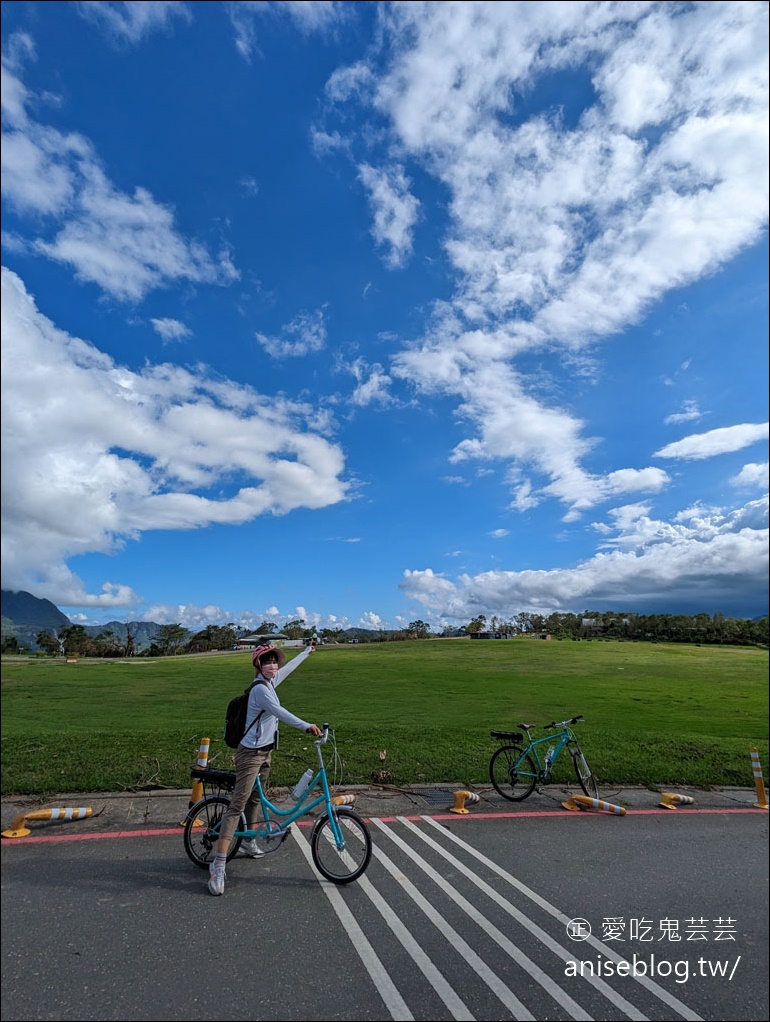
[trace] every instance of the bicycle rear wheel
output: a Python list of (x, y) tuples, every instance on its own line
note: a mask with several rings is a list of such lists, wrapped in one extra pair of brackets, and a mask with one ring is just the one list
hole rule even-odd
[(579, 783), (583, 791), (588, 797), (598, 799), (598, 785), (595, 777), (591, 769), (587, 763), (580, 747), (576, 742), (570, 748), (576, 776)]
[[(193, 863), (203, 869), (207, 869), (215, 857), (221, 821), (231, 800), (225, 795), (208, 795), (199, 801), (189, 809), (185, 822), (183, 835), (185, 851)], [(241, 837), (235, 837), (231, 842), (227, 857), (228, 861), (236, 855), (241, 843)], [(246, 818), (242, 812), (237, 829), (241, 830), (246, 829)]]
[(367, 868), (371, 857), (372, 847), (371, 838), (366, 825), (358, 815), (348, 809), (337, 813), (337, 820), (344, 836), (344, 849), (338, 849), (335, 839), (329, 814), (325, 814), (315, 823), (310, 839), (312, 858), (315, 866), (325, 878), (337, 884), (346, 884), (359, 878)]
[(497, 749), (490, 760), (489, 775), (493, 786), (502, 797), (511, 801), (520, 801), (526, 799), (534, 790), (537, 779), (537, 771), (533, 761), (522, 746), (508, 745)]

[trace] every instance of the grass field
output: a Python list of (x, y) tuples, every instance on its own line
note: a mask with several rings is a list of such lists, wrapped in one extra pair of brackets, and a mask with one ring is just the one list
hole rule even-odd
[[(768, 756), (768, 651), (754, 648), (656, 644), (608, 641), (541, 641), (520, 638), (506, 641), (432, 640), (319, 648), (278, 690), (284, 706), (305, 719), (333, 724), (344, 768), (338, 784), (379, 782), (402, 786), (436, 783), (475, 785), (488, 783), (487, 764), (495, 745), (488, 730), (512, 728), (519, 720), (540, 725), (581, 713), (586, 720), (575, 728), (604, 795), (622, 785), (754, 785), (749, 750), (757, 746), (764, 767)], [(251, 681), (250, 654), (237, 652), (131, 661), (2, 658), (2, 794), (45, 794), (188, 787), (201, 738), (211, 738), (210, 764), (230, 768), (233, 755), (221, 739), (224, 711), (229, 699)], [(307, 736), (283, 725), (280, 749), (273, 760), (272, 782), (277, 785), (292, 784), (313, 759)], [(571, 764), (564, 760), (555, 779), (570, 781)]]

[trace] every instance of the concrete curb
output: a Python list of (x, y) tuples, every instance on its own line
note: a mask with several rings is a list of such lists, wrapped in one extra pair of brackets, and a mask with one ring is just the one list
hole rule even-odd
[[(58, 794), (44, 800), (34, 796), (3, 796), (0, 809), (1, 829), (6, 831), (25, 809), (30, 812), (43, 807), (90, 808), (92, 812), (87, 819), (61, 820), (33, 824), (30, 829), (34, 835), (60, 835), (63, 827), (67, 833), (86, 833), (151, 828), (181, 827), (190, 804), (191, 790), (152, 789), (145, 791)], [(705, 790), (671, 786), (657, 790), (640, 787), (602, 789), (601, 799), (623, 807), (626, 812), (653, 811), (670, 816), (686, 814), (695, 810), (756, 810), (756, 791), (752, 788), (725, 788)], [(335, 794), (353, 793), (356, 797), (354, 809), (363, 817), (382, 817), (448, 814), (453, 807), (455, 792), (469, 790), (465, 784), (424, 785), (408, 789), (360, 785), (340, 786), (334, 790)], [(530, 816), (553, 812), (568, 815), (563, 808), (564, 801), (581, 792), (574, 787), (551, 785), (539, 789), (523, 802), (506, 801), (490, 785), (474, 787), (468, 816), (498, 814)], [(671, 812), (660, 806), (663, 790), (674, 790), (694, 800)], [(281, 808), (290, 801), (288, 788), (274, 788), (269, 791), (271, 799)]]

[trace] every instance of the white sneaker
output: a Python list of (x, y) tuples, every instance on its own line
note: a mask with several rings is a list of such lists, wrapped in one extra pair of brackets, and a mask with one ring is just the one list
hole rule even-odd
[(226, 872), (224, 865), (217, 865), (216, 861), (212, 861), (209, 868), (210, 877), (208, 883), (208, 890), (213, 895), (222, 895), (224, 891)]
[(265, 852), (259, 847), (256, 839), (243, 839), (240, 846), (241, 852), (246, 856), (253, 858), (258, 858), (264, 856)]

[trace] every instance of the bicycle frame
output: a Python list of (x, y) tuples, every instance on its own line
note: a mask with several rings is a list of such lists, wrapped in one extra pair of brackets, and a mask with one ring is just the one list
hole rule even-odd
[[(328, 780), (326, 776), (326, 768), (321, 751), (325, 738), (319, 738), (314, 743), (318, 759), (318, 771), (298, 802), (289, 809), (282, 809), (268, 799), (258, 774), (254, 786), (259, 794), (264, 822), (252, 830), (236, 830), (233, 837), (271, 837), (270, 828), (271, 819), (281, 818), (281, 830), (285, 830), (289, 825), (307, 814), (324, 801), (331, 823), (331, 828), (337, 848), (345, 848), (345, 837), (336, 820), (336, 806), (332, 803)], [(321, 789), (319, 794), (312, 797), (319, 785)]]
[[(502, 797), (511, 801), (520, 801), (528, 797), (539, 783), (546, 784), (551, 782), (553, 766), (565, 747), (569, 748), (575, 775), (582, 790), (588, 797), (598, 797), (598, 786), (596, 779), (586, 761), (577, 738), (572, 730), (572, 725), (583, 719), (581, 714), (565, 720), (544, 725), (543, 730), (548, 733), (541, 738), (533, 739), (530, 734), (536, 725), (519, 723), (516, 731), (493, 730), (489, 733), (501, 743), (490, 759), (489, 774), (493, 786)], [(543, 751), (544, 746), (548, 747), (548, 752)]]
[[(286, 831), (290, 824), (324, 803), (331, 822), (332, 831), (338, 849), (344, 849), (345, 839), (337, 819), (337, 807), (333, 804), (321, 748), (329, 738), (329, 725), (324, 724), (322, 736), (314, 741), (318, 760), (318, 770), (300, 799), (293, 807), (283, 810), (276, 805), (267, 797), (258, 774), (253, 787), (258, 793), (264, 820), (252, 829), (236, 829), (233, 838), (259, 838), (266, 839), (278, 836), (270, 826), (279, 823), (276, 818), (280, 818), (279, 833)], [(314, 792), (320, 786), (320, 793), (312, 797)]]
[[(322, 734), (314, 742), (319, 768), (301, 795), (290, 808), (282, 809), (268, 798), (257, 774), (250, 794), (257, 813), (261, 810), (263, 818), (247, 826), (244, 811), (240, 812), (239, 827), (228, 844), (227, 861), (238, 855), (243, 839), (253, 839), (257, 846), (244, 849), (251, 858), (278, 850), (289, 833), (290, 824), (319, 807), (309, 837), (310, 855), (314, 866), (325, 879), (337, 884), (347, 884), (359, 878), (368, 866), (372, 853), (371, 837), (365, 822), (352, 809), (352, 797), (332, 797), (321, 748), (334, 733), (329, 724), (324, 724)], [(222, 822), (228, 812), (236, 779), (236, 772), (194, 767), (191, 775), (204, 784), (204, 795), (189, 808), (184, 823), (184, 849), (191, 861), (201, 869), (209, 869), (218, 849)], [(206, 793), (206, 784), (219, 789)]]
[[(538, 739), (528, 739), (528, 743), (523, 749), (522, 754), (516, 764), (520, 777), (533, 777), (530, 771), (520, 769), (521, 764), (525, 764), (527, 755), (534, 759), (537, 769), (536, 778), (540, 781), (547, 781), (550, 777), (552, 768), (565, 746), (577, 741), (572, 731), (564, 725), (562, 730), (556, 733), (552, 733)], [(549, 762), (547, 752), (541, 760), (539, 752), (539, 746), (553, 746), (554, 750)]]

